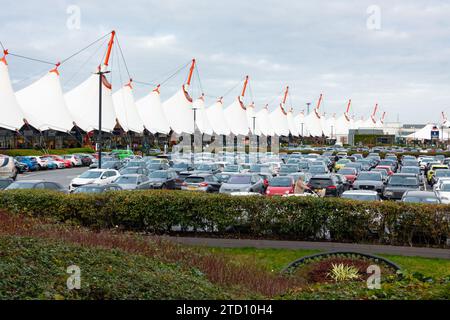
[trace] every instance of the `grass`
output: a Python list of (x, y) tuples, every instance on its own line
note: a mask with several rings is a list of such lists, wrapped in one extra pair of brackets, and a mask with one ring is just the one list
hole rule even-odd
[[(214, 253), (222, 253), (242, 263), (246, 263), (252, 261), (267, 270), (275, 272), (279, 272), (291, 262), (302, 257), (321, 252), (317, 250), (300, 250), (278, 249), (235, 248), (211, 248), (210, 251)], [(418, 272), (430, 277), (441, 277), (450, 276), (450, 259), (438, 259), (417, 257), (413, 257), (386, 255), (379, 255), (396, 263), (403, 269), (409, 272)]]

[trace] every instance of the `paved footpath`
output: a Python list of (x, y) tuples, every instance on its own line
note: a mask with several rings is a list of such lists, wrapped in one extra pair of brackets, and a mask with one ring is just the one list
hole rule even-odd
[(285, 249), (295, 250), (300, 249), (327, 251), (353, 251), (372, 254), (381, 254), (405, 256), (412, 256), (432, 258), (450, 259), (450, 249), (427, 248), (394, 246), (382, 245), (374, 245), (324, 242), (289, 241), (267, 240), (235, 239), (201, 238), (185, 237), (165, 237), (168, 239), (175, 242), (186, 245), (203, 246), (213, 247), (232, 248)]

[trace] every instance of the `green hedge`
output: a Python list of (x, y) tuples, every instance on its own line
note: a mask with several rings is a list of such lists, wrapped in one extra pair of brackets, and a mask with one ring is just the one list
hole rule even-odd
[(329, 240), (343, 242), (369, 242), (404, 245), (431, 245), (444, 246), (450, 233), (450, 206), (408, 204), (396, 202), (358, 202), (341, 199), (297, 198), (238, 197), (216, 194), (203, 194), (179, 191), (138, 191), (110, 193), (96, 195), (74, 194), (69, 195), (42, 191), (17, 191), (0, 192), (0, 208), (13, 212), (56, 218), (59, 221), (68, 221), (86, 226), (100, 228), (121, 228), (127, 230), (161, 233), (170, 232), (175, 225), (185, 229), (192, 228), (197, 231), (206, 230), (218, 233), (244, 233), (253, 237), (270, 237), (301, 240)]
[[(38, 156), (43, 155), (47, 152), (43, 150), (25, 149), (9, 149), (5, 150), (0, 150), (0, 154), (4, 154), (6, 155), (15, 157), (16, 156)], [(68, 154), (85, 153), (92, 153), (96, 152), (93, 149), (89, 148), (72, 148), (70, 149), (51, 149), (47, 150), (49, 154), (60, 155)]]

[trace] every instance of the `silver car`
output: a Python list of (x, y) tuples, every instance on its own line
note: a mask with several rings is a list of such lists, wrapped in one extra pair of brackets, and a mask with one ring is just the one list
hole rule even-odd
[(12, 157), (0, 155), (0, 178), (11, 178), (15, 180), (17, 176), (17, 170), (14, 163), (14, 159)]
[(232, 176), (231, 176), (227, 182), (223, 183), (219, 191), (220, 193), (229, 194), (237, 192), (250, 192), (265, 193), (265, 187), (263, 178), (257, 174), (237, 174)]

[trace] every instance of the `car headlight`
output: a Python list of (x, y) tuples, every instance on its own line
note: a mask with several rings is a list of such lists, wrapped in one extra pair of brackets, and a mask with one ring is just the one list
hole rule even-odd
[(385, 195), (389, 196), (393, 195), (393, 192), (391, 191), (387, 191), (386, 190)]

